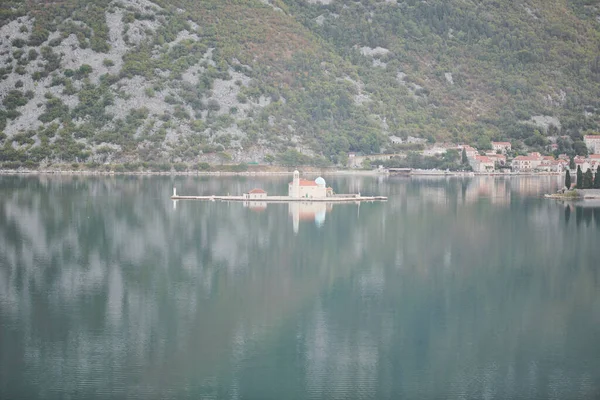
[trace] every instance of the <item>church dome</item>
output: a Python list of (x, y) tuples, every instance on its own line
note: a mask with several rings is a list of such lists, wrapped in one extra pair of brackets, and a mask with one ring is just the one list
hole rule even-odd
[(325, 187), (326, 186), (326, 182), (325, 181), (322, 177), (318, 177), (315, 181), (316, 184), (321, 187)]

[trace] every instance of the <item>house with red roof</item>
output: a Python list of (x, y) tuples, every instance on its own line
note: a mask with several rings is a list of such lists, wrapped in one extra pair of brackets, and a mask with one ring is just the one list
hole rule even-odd
[(543, 160), (543, 158), (540, 153), (534, 152), (526, 156), (518, 156), (513, 159), (511, 163), (511, 168), (512, 166), (513, 171), (531, 171), (538, 168)]
[(563, 172), (565, 167), (565, 161), (563, 160), (546, 159), (546, 157), (544, 157), (544, 159), (536, 169), (539, 171), (552, 172)]
[(579, 156), (575, 156), (573, 160), (575, 164), (575, 171), (579, 166), (584, 174), (587, 170), (591, 168), (592, 172), (596, 172), (600, 166), (600, 154), (591, 154), (587, 157)]
[(489, 152), (485, 155), (495, 162), (495, 166), (504, 166), (506, 163), (506, 156), (503, 154), (498, 154), (491, 152)]
[(243, 196), (246, 199), (263, 199), (267, 197), (267, 193), (264, 189), (256, 188), (251, 190), (247, 193), (244, 193)]
[(490, 157), (486, 156), (477, 155), (470, 159), (470, 164), (474, 172), (493, 172), (495, 169), (495, 162)]
[(478, 153), (477, 149), (474, 148), (468, 145), (458, 145), (457, 148), (461, 153), (464, 148), (467, 158), (470, 159), (474, 158)]
[(495, 151), (501, 151), (501, 153), (505, 154), (509, 151), (511, 150), (511, 143), (509, 142), (491, 142), (492, 146), (492, 149)]

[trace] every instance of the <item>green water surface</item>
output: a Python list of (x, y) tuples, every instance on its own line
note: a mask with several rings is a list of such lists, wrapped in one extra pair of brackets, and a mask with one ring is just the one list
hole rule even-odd
[(326, 177), (335, 192), (390, 196), (386, 203), (320, 205), (258, 204), (170, 201), (173, 185), (180, 194), (238, 194), (258, 186), (273, 194), (285, 194), (290, 177), (155, 177), (1, 176), (0, 181), (0, 399), (586, 399), (600, 398), (600, 203), (565, 204), (541, 197), (562, 185), (560, 177), (482, 178), (442, 178)]

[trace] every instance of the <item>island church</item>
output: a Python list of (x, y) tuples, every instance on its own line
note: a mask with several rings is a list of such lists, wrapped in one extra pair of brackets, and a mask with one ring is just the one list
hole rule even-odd
[(321, 177), (319, 177), (313, 181), (310, 180), (300, 179), (299, 171), (295, 170), (293, 176), (293, 181), (288, 184), (288, 196), (292, 198), (323, 198), (333, 196), (333, 191), (331, 188), (327, 188), (325, 180)]

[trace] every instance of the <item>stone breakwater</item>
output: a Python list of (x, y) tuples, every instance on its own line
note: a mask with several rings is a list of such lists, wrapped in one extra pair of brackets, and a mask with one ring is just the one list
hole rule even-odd
[(576, 189), (562, 193), (546, 194), (545, 197), (550, 198), (568, 200), (577, 200), (600, 199), (600, 189)]
[(261, 203), (273, 203), (296, 202), (321, 202), (332, 203), (355, 202), (387, 201), (387, 197), (383, 196), (365, 196), (355, 195), (315, 198), (298, 198), (286, 196), (269, 196), (261, 198), (256, 198), (250, 199), (243, 196), (221, 196), (217, 195), (207, 196), (188, 196), (175, 195), (171, 196), (171, 200), (188, 200), (211, 201), (235, 201)]

